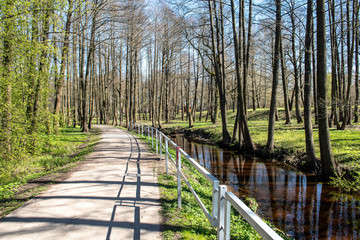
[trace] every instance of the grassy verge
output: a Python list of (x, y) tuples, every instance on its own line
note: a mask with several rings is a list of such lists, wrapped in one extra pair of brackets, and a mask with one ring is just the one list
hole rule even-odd
[(41, 140), (39, 146), (40, 151), (38, 155), (30, 157), (26, 157), (16, 162), (1, 162), (0, 175), (0, 219), (12, 211), (19, 207), (28, 200), (43, 191), (51, 183), (60, 179), (64, 178), (65, 174), (88, 154), (92, 151), (93, 147), (99, 139), (97, 130), (93, 130), (89, 133), (82, 133), (79, 128), (62, 128), (59, 135), (45, 135), (40, 136)]
[[(173, 239), (217, 239), (217, 235), (216, 228), (212, 227), (186, 184), (182, 180), (182, 208), (178, 209), (177, 196), (177, 186), (176, 171), (173, 164), (169, 163), (172, 167), (167, 176), (163, 169), (159, 170), (158, 179), (158, 184), (160, 188), (160, 194), (162, 206), (162, 212), (164, 228), (163, 235), (164, 239), (172, 240)], [(212, 202), (212, 186), (198, 171), (187, 162), (185, 158), (182, 158), (183, 173), (186, 175), (191, 185), (202, 201), (209, 212), (211, 212)], [(231, 219), (231, 239), (261, 239), (254, 229), (232, 208)], [(141, 139), (149, 143), (151, 147), (151, 140), (137, 135)], [(174, 159), (176, 154), (174, 149), (169, 150)], [(285, 237), (281, 231), (277, 230), (279, 234)], [(256, 211), (255, 204), (252, 209)], [(156, 152), (153, 147), (151, 151)], [(154, 138), (154, 145), (156, 140)], [(162, 153), (164, 157), (165, 152)]]

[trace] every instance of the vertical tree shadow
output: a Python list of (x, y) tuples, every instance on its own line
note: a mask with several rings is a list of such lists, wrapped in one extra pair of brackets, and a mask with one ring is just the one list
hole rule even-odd
[[(138, 141), (137, 140), (133, 135), (126, 133), (129, 137), (130, 143), (130, 154), (127, 161), (125, 170), (121, 185), (116, 198), (119, 203), (114, 205), (109, 224), (106, 240), (110, 240), (110, 238), (116, 214), (117, 207), (123, 206), (123, 202), (120, 198), (123, 188), (125, 184), (126, 177), (129, 176), (129, 163), (130, 163), (132, 159), (133, 151), (137, 149), (138, 155), (136, 160), (137, 172), (136, 197), (133, 203), (134, 209), (134, 221), (133, 228), (134, 230), (133, 235), (133, 239), (135, 240), (139, 240), (140, 238), (140, 207), (136, 205), (136, 201), (140, 199), (141, 185), (141, 175), (140, 162), (141, 152)], [(134, 138), (136, 146), (134, 148), (133, 140)]]

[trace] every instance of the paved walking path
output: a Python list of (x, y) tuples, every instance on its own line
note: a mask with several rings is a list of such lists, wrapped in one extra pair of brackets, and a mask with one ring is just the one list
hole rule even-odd
[(68, 179), (53, 186), (45, 192), (10, 214), (0, 222), (0, 239), (48, 239), (61, 239), (65, 240), (74, 239), (160, 239), (160, 211), (159, 192), (156, 182), (155, 166), (158, 159), (155, 155), (148, 152), (145, 145), (141, 143), (129, 133), (114, 127), (106, 126), (94, 126), (101, 130), (102, 136), (101, 140), (94, 150), (80, 166), (80, 170), (73, 173)]

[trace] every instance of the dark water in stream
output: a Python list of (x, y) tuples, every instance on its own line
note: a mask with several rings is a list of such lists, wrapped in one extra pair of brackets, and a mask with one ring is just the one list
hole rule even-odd
[(181, 135), (172, 135), (172, 140), (182, 147), (186, 152), (196, 159), (217, 178), (222, 182), (227, 184), (235, 194), (241, 197), (250, 197), (255, 199), (259, 205), (258, 213), (261, 217), (270, 221), (277, 227), (297, 239), (360, 239), (360, 193), (356, 200), (345, 197), (336, 197), (338, 190), (326, 184), (319, 183), (311, 176), (289, 170), (279, 166), (272, 162), (238, 154), (212, 146), (204, 144), (198, 144), (186, 139)]

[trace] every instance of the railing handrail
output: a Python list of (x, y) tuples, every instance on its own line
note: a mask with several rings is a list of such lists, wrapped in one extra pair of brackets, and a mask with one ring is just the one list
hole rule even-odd
[[(233, 193), (231, 192), (227, 192), (226, 191), (225, 196), (227, 207), (233, 206), (248, 223), (265, 239), (283, 239), (271, 228), (255, 213), (243, 202)], [(227, 225), (230, 228), (230, 216), (228, 216), (225, 220), (225, 229), (227, 229)], [(230, 234), (230, 230), (229, 228), (228, 230), (229, 231), (225, 230), (226, 234)]]
[[(166, 155), (166, 172), (168, 175), (168, 156), (170, 156), (172, 163), (176, 166), (178, 175), (178, 204), (181, 209), (181, 175), (186, 183), (205, 215), (208, 219), (212, 226), (217, 227), (218, 236), (218, 240), (224, 240), (222, 239), (230, 240), (230, 222), (231, 206), (233, 206), (240, 214), (255, 230), (259, 235), (265, 239), (274, 239), (278, 240), (283, 239), (271, 228), (255, 213), (233, 193), (227, 191), (227, 187), (224, 185), (219, 185), (219, 180), (211, 174), (193, 158), (167, 136), (156, 128), (144, 124), (136, 123), (132, 123), (130, 126), (130, 130), (134, 130), (134, 125), (139, 125), (138, 132), (140, 135), (140, 125), (142, 130), (142, 135), (144, 132), (144, 125), (148, 130), (148, 140), (150, 136), (150, 130), (151, 128), (152, 138), (152, 148), (153, 146), (153, 130), (155, 129), (156, 141), (156, 153), (158, 153), (158, 141), (160, 148), (160, 159), (162, 152), (162, 147), (164, 147)], [(183, 172), (181, 170), (181, 155), (210, 182), (213, 188), (212, 201), (212, 216), (208, 211), (198, 196)], [(176, 161), (175, 162), (168, 150), (168, 143), (170, 143), (177, 151)], [(165, 146), (162, 144), (161, 137), (165, 140)]]
[(191, 165), (195, 167), (207, 180), (211, 182), (212, 186), (214, 183), (215, 182), (219, 180), (217, 179), (212, 175), (193, 158), (189, 155), (181, 148), (178, 150), (181, 152), (182, 156), (186, 158), (189, 162), (190, 160)]
[[(151, 135), (156, 137), (155, 148), (156, 153), (158, 153), (159, 147), (164, 145), (158, 140), (162, 137), (167, 142), (171, 144), (176, 149), (179, 156), (183, 155), (185, 159), (207, 179), (211, 184), (213, 189), (212, 210), (212, 214), (207, 210), (194, 190), (184, 174), (178, 166), (179, 164), (181, 167), (181, 157), (178, 159), (176, 159), (176, 163), (172, 160), (174, 160), (171, 155), (165, 147), (166, 156), (166, 160), (168, 160), (167, 157), (170, 156), (173, 164), (177, 167), (178, 175), (178, 204), (181, 208), (181, 176), (183, 178), (190, 189), (195, 198), (199, 204), (203, 212), (208, 219), (211, 224), (215, 227), (218, 225), (217, 220), (218, 204), (218, 194), (219, 181), (213, 176), (182, 149), (167, 136), (163, 133), (157, 129), (151, 126), (138, 123), (134, 123), (129, 125), (129, 129), (133, 130), (134, 126), (138, 125), (138, 132), (140, 135), (140, 125), (143, 133), (144, 125), (149, 131), (151, 128)], [(168, 175), (168, 162), (166, 162), (166, 172)], [(154, 144), (153, 138), (151, 139), (152, 147), (154, 147), (153, 142)], [(150, 130), (147, 135), (150, 136)], [(160, 158), (162, 152), (160, 149)], [(155, 129), (155, 135), (154, 131)]]

